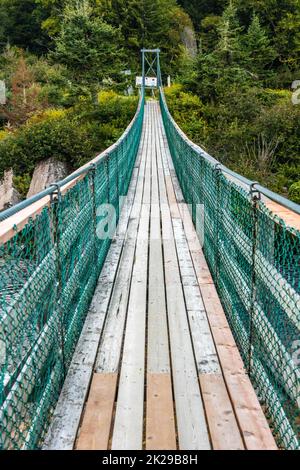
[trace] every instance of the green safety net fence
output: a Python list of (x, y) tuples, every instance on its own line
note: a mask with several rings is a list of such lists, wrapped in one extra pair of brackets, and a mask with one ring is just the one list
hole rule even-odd
[(227, 317), (245, 365), (279, 447), (286, 449), (300, 449), (300, 444), (300, 232), (285, 225), (284, 221), (272, 213), (267, 207), (256, 191), (249, 192), (249, 188), (222, 171), (222, 166), (198, 147), (188, 140), (170, 115), (162, 89), (160, 99), (164, 124), (175, 168), (185, 200), (191, 210), (194, 223), (200, 236), (204, 252), (211, 271)]
[(103, 219), (103, 212), (98, 210), (100, 205), (109, 204), (114, 206), (117, 220), (119, 215), (119, 200), (127, 194), (138, 150), (142, 128), (144, 107), (144, 99), (142, 95), (135, 118), (121, 138), (108, 152), (97, 159), (66, 193), (59, 191), (52, 194), (50, 203), (37, 215), (29, 220), (23, 229), (15, 232), (11, 238), (0, 246), (0, 449), (37, 449), (41, 447), (87, 314), (92, 297), (111, 242), (110, 238), (98, 237), (98, 225)]

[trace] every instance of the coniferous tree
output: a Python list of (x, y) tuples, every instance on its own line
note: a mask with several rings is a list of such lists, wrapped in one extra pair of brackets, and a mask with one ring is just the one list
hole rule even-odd
[(77, 2), (75, 6), (68, 5), (65, 10), (61, 30), (55, 41), (55, 50), (52, 55), (53, 60), (64, 65), (72, 72), (74, 79), (88, 83), (99, 83), (111, 80), (116, 81), (120, 80), (120, 75), (124, 66), (122, 60), (122, 51), (120, 47), (120, 42), (119, 31), (99, 18), (93, 16), (93, 11), (88, 0), (82, 0)]
[(218, 30), (219, 34), (219, 40), (217, 46), (217, 50), (224, 59), (226, 64), (229, 65), (234, 60), (240, 56), (241, 48), (241, 39), (240, 35), (243, 29), (240, 25), (237, 15), (237, 9), (233, 1), (231, 0), (227, 8), (224, 10)]
[(263, 76), (267, 71), (276, 57), (276, 52), (272, 45), (270, 40), (261, 24), (258, 16), (254, 14), (250, 25), (247, 32), (243, 38), (244, 52), (244, 58), (245, 64), (251, 71), (259, 76)]
[(44, 11), (43, 22), (42, 20), (41, 27), (42, 31), (44, 32), (51, 38), (55, 37), (60, 31), (63, 14), (64, 9), (69, 2), (70, 4), (70, 0), (35, 0), (36, 8), (38, 12)]
[(218, 38), (215, 50), (209, 53), (199, 54), (195, 71), (192, 79), (193, 85), (193, 90), (206, 100), (215, 101), (227, 93), (230, 87), (235, 87), (242, 88), (248, 85), (249, 81), (253, 78), (246, 69), (244, 65), (246, 52), (243, 50), (242, 41), (242, 33), (243, 29), (240, 25), (235, 4), (232, 0), (224, 11), (217, 29), (218, 34)]
[(124, 41), (124, 46), (128, 53), (129, 65), (138, 71), (140, 67), (140, 50), (142, 47), (149, 48), (160, 48), (162, 52), (162, 60), (165, 72), (168, 73), (176, 70), (176, 60), (181, 54), (182, 39), (181, 35), (185, 26), (193, 27), (191, 21), (187, 14), (178, 6), (176, 0), (102, 0), (96, 9), (101, 16), (114, 27), (120, 27), (121, 34)]
[(300, 4), (299, 0), (265, 0), (261, 1), (253, 0), (237, 0), (237, 4), (239, 15), (243, 24), (248, 26), (253, 14), (256, 13), (259, 17), (262, 25), (270, 37), (274, 37), (274, 43), (278, 56), (278, 62), (277, 67), (281, 67), (281, 64), (285, 64), (293, 70), (299, 70), (300, 66)]

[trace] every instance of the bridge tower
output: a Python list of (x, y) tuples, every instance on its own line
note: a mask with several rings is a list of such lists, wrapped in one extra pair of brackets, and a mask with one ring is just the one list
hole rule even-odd
[(152, 89), (161, 87), (161, 80), (160, 57), (160, 49), (141, 49), (142, 57), (142, 81), (141, 85), (145, 88), (143, 89), (148, 88)]

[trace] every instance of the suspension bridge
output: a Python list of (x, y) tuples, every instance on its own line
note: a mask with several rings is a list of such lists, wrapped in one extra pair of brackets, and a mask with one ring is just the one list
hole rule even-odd
[[(300, 207), (226, 168), (185, 136), (170, 115), (161, 85), (159, 52), (143, 50), (143, 80), (139, 105), (135, 117), (121, 138), (105, 152), (64, 180), (53, 185), (39, 194), (0, 214), (0, 445), (2, 449), (155, 450), (237, 449), (264, 450), (300, 448), (300, 387)], [(146, 55), (156, 53), (159, 100), (145, 99)], [(102, 230), (118, 222), (116, 231)], [(148, 62), (152, 71), (154, 62)]]

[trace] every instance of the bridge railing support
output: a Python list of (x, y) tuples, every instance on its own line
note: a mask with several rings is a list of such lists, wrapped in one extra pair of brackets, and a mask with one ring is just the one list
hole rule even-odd
[(55, 303), (58, 313), (58, 336), (59, 351), (61, 355), (62, 368), (61, 369), (63, 377), (62, 381), (66, 374), (66, 367), (64, 351), (64, 337), (63, 312), (61, 304), (62, 286), (62, 273), (63, 269), (61, 264), (60, 243), (59, 211), (59, 205), (62, 197), (61, 192), (59, 187), (56, 187), (56, 191), (50, 195), (50, 209), (51, 229), (52, 235), (53, 247), (55, 254), (55, 263), (56, 271), (55, 278), (56, 282), (55, 297)]
[(253, 211), (252, 234), (252, 246), (251, 269), (251, 279), (250, 298), (249, 319), (250, 317), (249, 334), (249, 347), (248, 368), (248, 372), (251, 377), (252, 371), (252, 363), (254, 336), (254, 320), (256, 297), (256, 284), (257, 280), (256, 271), (257, 240), (258, 232), (258, 203), (261, 198), (260, 193), (255, 191), (253, 185), (251, 187), (250, 193)]

